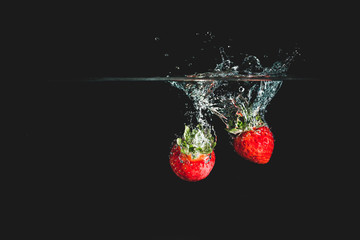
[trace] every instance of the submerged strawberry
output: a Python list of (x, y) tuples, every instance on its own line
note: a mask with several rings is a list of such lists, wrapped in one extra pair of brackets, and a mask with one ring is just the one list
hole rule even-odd
[(250, 107), (242, 107), (242, 112), (238, 111), (236, 120), (231, 123), (232, 128), (228, 128), (227, 131), (235, 135), (233, 144), (235, 150), (239, 155), (247, 160), (260, 164), (264, 164), (268, 163), (271, 157), (274, 147), (274, 140), (273, 135), (266, 123), (262, 119), (258, 112), (254, 112)]
[(201, 180), (207, 177), (210, 173), (215, 163), (215, 157), (214, 148), (216, 144), (215, 139), (211, 135), (210, 130), (199, 127), (199, 126), (191, 131), (191, 129), (187, 126), (185, 126), (185, 130), (182, 138), (178, 138), (176, 142), (173, 146), (170, 153), (170, 165), (175, 174), (179, 177), (184, 180), (193, 182)]
[(274, 147), (274, 141), (273, 134), (267, 126), (263, 126), (255, 129), (243, 132), (237, 135), (234, 140), (234, 148), (237, 153), (242, 157), (250, 161), (260, 164), (264, 164), (268, 163), (271, 157)]

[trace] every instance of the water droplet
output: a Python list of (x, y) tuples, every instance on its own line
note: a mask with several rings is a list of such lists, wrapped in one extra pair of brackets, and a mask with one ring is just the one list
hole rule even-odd
[(237, 71), (237, 70), (239, 66), (234, 66), (232, 67), (231, 68), (232, 71)]
[(189, 66), (193, 65), (192, 64), (191, 61), (188, 65)]
[(180, 68), (179, 66), (175, 66), (175, 67), (178, 71)]
[(165, 53), (164, 56), (167, 57), (170, 55), (167, 53)]
[(244, 72), (249, 73), (259, 72), (263, 70), (263, 68), (261, 64), (259, 59), (256, 56), (250, 55), (246, 57), (245, 57), (243, 61), (242, 66), (244, 68)]

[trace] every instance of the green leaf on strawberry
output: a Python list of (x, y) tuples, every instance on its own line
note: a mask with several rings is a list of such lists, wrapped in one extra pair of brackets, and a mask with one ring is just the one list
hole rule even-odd
[(226, 130), (227, 131), (232, 134), (238, 135), (237, 134), (251, 130), (255, 128), (261, 127), (266, 125), (262, 118), (259, 114), (255, 116), (253, 116), (250, 114), (246, 115), (238, 116), (233, 122), (229, 122), (228, 127)]
[(192, 130), (189, 126), (185, 126), (183, 137), (177, 139), (177, 143), (181, 148), (181, 152), (185, 154), (190, 154), (195, 157), (196, 156), (200, 154), (210, 154), (213, 150), (216, 145), (216, 139), (212, 136), (210, 128), (206, 128), (200, 125), (199, 125), (193, 129)]

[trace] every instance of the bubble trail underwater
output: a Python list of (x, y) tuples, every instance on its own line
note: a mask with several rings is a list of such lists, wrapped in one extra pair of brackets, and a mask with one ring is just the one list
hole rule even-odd
[[(282, 81), (239, 81), (237, 82), (223, 82), (222, 86), (215, 93), (209, 106), (209, 110), (216, 115), (225, 123), (227, 131), (234, 134), (237, 134), (250, 129), (259, 125), (266, 125), (265, 118), (266, 108), (270, 102), (282, 85)], [(234, 91), (234, 89), (239, 89), (238, 91)]]
[[(207, 119), (211, 118), (211, 114), (217, 115), (225, 123), (227, 130), (231, 133), (238, 133), (252, 127), (258, 125), (260, 120), (265, 124), (264, 116), (266, 111), (266, 107), (282, 85), (282, 81), (228, 81), (226, 77), (243, 77), (245, 72), (250, 80), (252, 76), (269, 76), (283, 74), (289, 67), (294, 58), (298, 54), (297, 49), (283, 61), (277, 61), (273, 63), (271, 67), (263, 67), (259, 59), (254, 56), (250, 55), (244, 58), (240, 68), (232, 63), (222, 47), (219, 49), (222, 62), (216, 65), (214, 71), (187, 75), (193, 79), (189, 81), (169, 81), (171, 85), (183, 91), (191, 100), (196, 112), (188, 112), (190, 116), (195, 115), (198, 124), (208, 127), (209, 124)], [(247, 128), (241, 129), (239, 124), (246, 125)]]

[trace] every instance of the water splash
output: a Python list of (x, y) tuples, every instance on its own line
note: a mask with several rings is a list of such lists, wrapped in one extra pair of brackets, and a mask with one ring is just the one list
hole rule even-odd
[(219, 49), (222, 61), (221, 63), (217, 64), (214, 70), (216, 72), (222, 72), (231, 70), (235, 72), (237, 70), (237, 66), (231, 67), (233, 63), (232, 60), (231, 62), (223, 47), (220, 47)]
[(196, 120), (193, 125), (199, 124), (207, 128), (211, 128), (209, 121), (212, 115), (218, 116), (224, 123), (228, 132), (235, 134), (260, 126), (267, 125), (265, 118), (266, 108), (270, 102), (282, 85), (282, 81), (232, 81), (207, 80), (203, 81), (195, 81), (189, 82), (171, 81), (172, 86), (182, 90), (192, 101), (195, 111), (188, 112), (188, 115), (194, 115)]
[(213, 146), (214, 140), (216, 144), (216, 133), (214, 127), (210, 123), (212, 114), (209, 107), (213, 105), (214, 91), (221, 85), (221, 81), (211, 81), (193, 81), (189, 82), (185, 81), (170, 81), (171, 85), (183, 91), (191, 100), (193, 104), (194, 110), (188, 110), (186, 113), (190, 120), (190, 125), (191, 129), (202, 129), (196, 137), (196, 146), (200, 146), (203, 150), (206, 147), (203, 146)]
[[(277, 52), (264, 54), (259, 57), (254, 55), (238, 52), (233, 46), (235, 41), (231, 38), (218, 37), (211, 31), (197, 32), (186, 37), (181, 35), (169, 36), (154, 36), (154, 41), (160, 55), (164, 60), (164, 76), (171, 77), (178, 77), (182, 76), (194, 78), (229, 78), (274, 77), (286, 77), (289, 68), (295, 57), (300, 55), (299, 48), (295, 46), (287, 50), (279, 49)], [(177, 48), (169, 48), (169, 46), (179, 46), (179, 38), (183, 40), (181, 43), (185, 47)], [(177, 41), (175, 44), (170, 41)]]
[(221, 63), (217, 64), (213, 71), (201, 73), (197, 73), (190, 75), (186, 75), (187, 77), (198, 78), (223, 78), (230, 77), (235, 78), (254, 77), (265, 76), (269, 77), (280, 76), (286, 76), (286, 73), (293, 62), (296, 56), (300, 55), (298, 48), (295, 48), (292, 52), (288, 53), (286, 58), (281, 60), (275, 61), (272, 65), (268, 67), (264, 67), (261, 63), (258, 57), (251, 55), (246, 54), (246, 56), (243, 60), (241, 64), (235, 66), (226, 53), (223, 47), (220, 47), (219, 50), (222, 61)]
[(225, 123), (227, 131), (231, 133), (236, 134), (261, 126), (267, 125), (265, 118), (266, 108), (270, 102), (282, 85), (282, 81), (239, 81), (237, 82), (224, 82), (217, 92), (214, 93), (211, 106), (209, 104), (209, 110), (216, 115)]
[(189, 82), (183, 81), (169, 81), (171, 85), (183, 91), (191, 100), (196, 111), (188, 111), (188, 115), (194, 116), (197, 121), (192, 124), (196, 125), (200, 124), (201, 126), (208, 127), (210, 126), (209, 121), (211, 114), (209, 106), (212, 106), (212, 103), (214, 95), (214, 91), (221, 85), (221, 81), (193, 81)]
[[(240, 66), (234, 64), (230, 59), (223, 48), (220, 48), (221, 63), (217, 64), (213, 71), (191, 75), (188, 76), (196, 79), (193, 81), (170, 81), (171, 85), (183, 91), (191, 100), (196, 110), (186, 113), (191, 116), (195, 116), (196, 121), (193, 125), (200, 125), (206, 128), (214, 130), (209, 122), (212, 114), (217, 116), (224, 122), (227, 131), (233, 134), (237, 134), (254, 128), (266, 125), (265, 116), (267, 106), (280, 88), (283, 81), (226, 81), (227, 77), (259, 76), (270, 76), (281, 74), (285, 74), (297, 54), (297, 50), (290, 54), (284, 61), (276, 61), (269, 67), (263, 67), (260, 60), (255, 56), (247, 54)], [(196, 81), (197, 78), (206, 80), (200, 80)]]
[[(191, 100), (195, 110), (186, 113), (190, 118), (195, 120), (191, 123), (191, 127), (200, 126), (208, 132), (212, 132), (216, 136), (214, 128), (210, 124), (213, 115), (218, 116), (226, 126), (226, 130), (230, 133), (236, 135), (249, 130), (268, 125), (265, 119), (266, 108), (281, 87), (283, 81), (272, 81), (268, 80), (252, 81), (250, 80), (265, 77), (261, 79), (271, 79), (271, 77), (285, 77), (290, 65), (293, 63), (296, 56), (300, 55), (299, 50), (296, 48), (291, 52), (283, 54), (283, 57), (265, 66), (261, 62), (259, 58), (253, 55), (245, 54), (241, 62), (234, 63), (225, 51), (224, 47), (219, 47), (219, 53), (222, 61), (216, 65), (212, 71), (187, 75), (185, 76), (192, 79), (188, 81), (169, 81), (171, 85), (183, 91)], [(210, 141), (205, 137), (199, 137), (199, 145), (208, 143)], [(188, 62), (190, 67), (194, 62)], [(242, 81), (232, 81), (238, 78)], [(209, 34), (213, 39), (215, 35)], [(264, 57), (269, 62), (268, 56)]]

